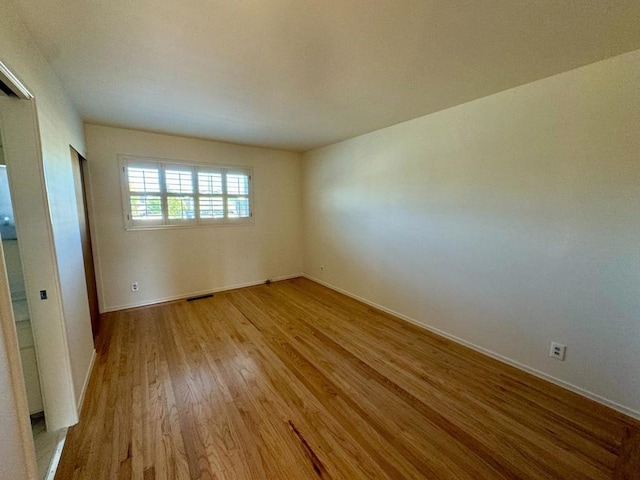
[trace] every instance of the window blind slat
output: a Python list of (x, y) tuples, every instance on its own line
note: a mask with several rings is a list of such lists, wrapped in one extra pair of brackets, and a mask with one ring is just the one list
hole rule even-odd
[(131, 192), (160, 193), (160, 178), (159, 169), (129, 167), (128, 172), (129, 189)]
[(193, 193), (193, 179), (192, 172), (188, 171), (164, 170), (167, 193), (184, 194), (189, 194)]

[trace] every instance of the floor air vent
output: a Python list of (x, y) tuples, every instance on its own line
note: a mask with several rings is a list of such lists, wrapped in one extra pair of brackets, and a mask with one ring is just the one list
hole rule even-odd
[(210, 298), (211, 298), (215, 295), (213, 294), (205, 294), (207, 295), (203, 295), (187, 298), (186, 301), (189, 302), (203, 299)]

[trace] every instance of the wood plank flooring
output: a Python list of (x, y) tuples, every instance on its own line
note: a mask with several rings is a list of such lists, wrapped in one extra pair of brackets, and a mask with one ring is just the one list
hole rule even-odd
[(96, 362), (79, 424), (70, 430), (57, 473), (57, 480), (76, 479), (380, 479), (498, 478), (577, 479), (639, 478), (640, 422), (484, 356), (303, 278), (218, 294), (213, 298), (190, 302), (182, 301), (103, 315)]

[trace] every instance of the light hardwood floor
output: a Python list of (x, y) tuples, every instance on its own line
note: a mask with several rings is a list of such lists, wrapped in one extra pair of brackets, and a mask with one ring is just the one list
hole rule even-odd
[(80, 423), (69, 431), (56, 479), (138, 478), (143, 479), (367, 479), (510, 478), (569, 479), (640, 478), (640, 422), (407, 323), (305, 279), (292, 280), (218, 294), (214, 298), (190, 302), (182, 301), (104, 315), (98, 358), (90, 382)]

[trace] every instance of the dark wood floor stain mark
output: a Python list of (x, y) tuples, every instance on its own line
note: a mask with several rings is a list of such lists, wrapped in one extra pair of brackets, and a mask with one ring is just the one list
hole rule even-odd
[(304, 449), (312, 464), (314, 470), (320, 478), (326, 479), (330, 478), (323, 464), (309, 444), (293, 423), (293, 422), (289, 420), (288, 423), (290, 427), (296, 436), (300, 441)]

